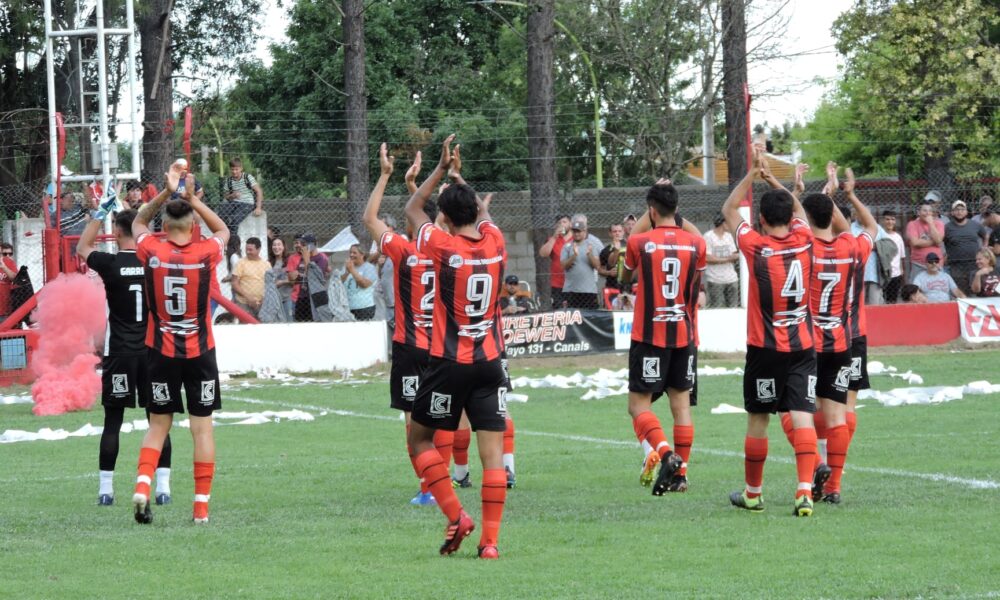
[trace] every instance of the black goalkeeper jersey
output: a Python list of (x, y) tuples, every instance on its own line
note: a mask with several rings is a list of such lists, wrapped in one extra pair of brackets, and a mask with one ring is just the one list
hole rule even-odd
[(148, 314), (148, 309), (145, 296), (145, 282), (144, 267), (137, 257), (135, 250), (123, 250), (115, 254), (96, 251), (90, 253), (87, 259), (87, 265), (101, 276), (105, 289), (109, 312), (107, 343), (105, 354), (109, 356), (136, 354), (146, 354), (145, 340)]

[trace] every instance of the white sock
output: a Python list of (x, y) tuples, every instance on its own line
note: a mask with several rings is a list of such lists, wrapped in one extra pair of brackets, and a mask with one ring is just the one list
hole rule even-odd
[(514, 463), (514, 454), (509, 454), (505, 453), (503, 456), (503, 463), (505, 467), (509, 469), (512, 473), (515, 472)]
[(643, 458), (647, 457), (650, 453), (654, 451), (653, 447), (649, 442), (644, 439), (641, 445), (643, 453)]
[(818, 450), (821, 457), (822, 462), (827, 463), (827, 439), (818, 439)]
[(468, 464), (462, 465), (455, 463), (454, 466), (453, 478), (460, 481), (466, 477), (469, 473)]
[(170, 468), (156, 468), (156, 494), (164, 494), (171, 495), (170, 486)]
[(101, 470), (99, 473), (99, 495), (114, 495), (113, 486), (113, 479), (114, 471), (107, 471)]

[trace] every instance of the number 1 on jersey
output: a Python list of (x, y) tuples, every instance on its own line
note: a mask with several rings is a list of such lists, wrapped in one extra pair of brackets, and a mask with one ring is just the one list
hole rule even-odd
[(129, 291), (135, 293), (136, 322), (142, 322), (143, 312), (143, 286), (140, 284), (134, 284), (129, 286)]

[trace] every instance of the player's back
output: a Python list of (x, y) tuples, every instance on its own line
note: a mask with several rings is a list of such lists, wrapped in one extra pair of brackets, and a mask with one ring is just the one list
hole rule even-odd
[(665, 348), (684, 347), (695, 342), (695, 314), (699, 290), (700, 274), (706, 266), (706, 254), (704, 240), (675, 226), (662, 226), (631, 237), (628, 242), (625, 267), (638, 273), (632, 332), (632, 340)]
[(852, 275), (852, 282), (850, 290), (850, 327), (852, 338), (865, 336), (867, 331), (866, 322), (865, 300), (864, 296), (865, 288), (864, 276), (866, 263), (873, 251), (874, 241), (866, 232), (862, 232), (856, 239), (855, 269)]
[(109, 312), (107, 341), (105, 354), (110, 356), (128, 354), (139, 354), (145, 351), (145, 342), (148, 314), (148, 308), (145, 295), (145, 270), (134, 250), (121, 250), (114, 254), (96, 251), (89, 253), (86, 264), (100, 275), (105, 289)]
[(219, 238), (213, 237), (184, 245), (158, 240), (150, 235), (140, 236), (138, 256), (146, 265), (146, 283), (149, 296), (150, 318), (145, 344), (167, 357), (194, 358), (214, 348), (210, 302), (210, 294), (216, 266), (222, 259), (223, 246)]
[(435, 283), (435, 273), (432, 260), (417, 251), (415, 242), (409, 241), (394, 232), (386, 232), (380, 241), (381, 253), (391, 259), (394, 267), (395, 319), (393, 341), (416, 347), (425, 350), (430, 348), (430, 335), (433, 319)]
[(813, 269), (810, 285), (810, 307), (814, 326), (813, 333), (817, 351), (827, 353), (848, 351), (851, 343), (850, 318), (851, 290), (856, 268), (857, 242), (853, 235), (846, 232), (829, 241), (814, 237), (813, 252)]
[(747, 320), (747, 345), (785, 352), (807, 350), (813, 347), (812, 328), (809, 309), (810, 297), (809, 290), (812, 256), (812, 235), (809, 226), (800, 219), (792, 219), (789, 235), (781, 237), (759, 234), (744, 221), (737, 232), (737, 245), (747, 261), (749, 273), (749, 286)]
[(505, 247), (502, 233), (492, 222), (484, 221), (477, 225), (482, 237), (477, 240), (460, 235), (452, 236), (428, 223), (420, 229), (418, 250), (424, 252), (433, 261), (436, 275), (431, 356), (466, 364), (498, 359), (503, 348), (502, 331), (499, 316), (499, 296), (504, 269)]

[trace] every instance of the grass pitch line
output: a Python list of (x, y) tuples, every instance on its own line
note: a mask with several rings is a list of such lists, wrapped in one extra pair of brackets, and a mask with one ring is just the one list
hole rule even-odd
[[(954, 484), (973, 489), (1000, 489), (1000, 482), (987, 479), (964, 478), (941, 473), (922, 473), (890, 468), (868, 467), (849, 464), (845, 471), (867, 473), (905, 478), (920, 479), (934, 482)], [(252, 404), (262, 404), (318, 411), (336, 415), (396, 422), (400, 418), (381, 415), (377, 415), (305, 405), (249, 398), (233, 395), (231, 399)], [(518, 434), (617, 447), (638, 447), (637, 442), (558, 433), (533, 431), (518, 428)], [(702, 453), (715, 456), (743, 459), (743, 454), (739, 452), (700, 447), (696, 447), (695, 453)], [(794, 464), (794, 460), (786, 457), (773, 455), (768, 457), (769, 461), (787, 464)]]

